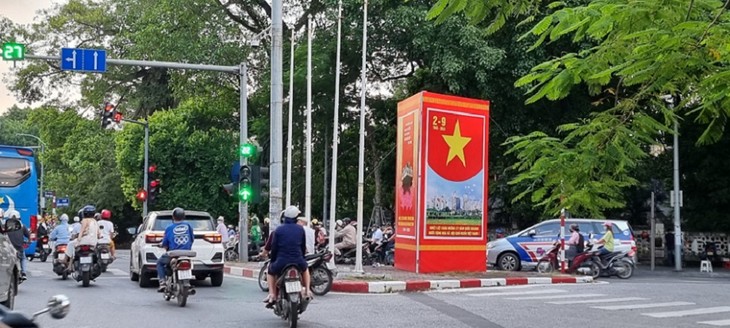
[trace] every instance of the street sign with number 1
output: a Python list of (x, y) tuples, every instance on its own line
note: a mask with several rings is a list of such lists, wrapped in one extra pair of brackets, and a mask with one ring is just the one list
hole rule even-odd
[(2, 59), (6, 61), (23, 60), (25, 56), (25, 45), (23, 44), (12, 42), (7, 42), (2, 44), (0, 50), (2, 54)]

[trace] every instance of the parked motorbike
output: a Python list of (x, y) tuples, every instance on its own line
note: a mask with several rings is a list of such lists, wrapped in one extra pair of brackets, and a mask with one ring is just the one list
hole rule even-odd
[(176, 299), (178, 306), (183, 307), (186, 305), (188, 296), (197, 294), (195, 290), (192, 286), (190, 282), (193, 278), (192, 270), (193, 268), (192, 259), (197, 255), (195, 251), (175, 250), (167, 253), (170, 258), (170, 264), (166, 269), (166, 278), (165, 287), (163, 295), (165, 300), (168, 301), (173, 298)]
[(63, 244), (56, 244), (54, 253), (52, 261), (53, 263), (53, 272), (62, 277), (62, 280), (67, 280), (70, 271), (67, 259), (66, 250), (69, 245)]
[(53, 319), (62, 319), (67, 315), (70, 309), (70, 301), (65, 295), (57, 295), (50, 298), (45, 308), (35, 313), (30, 318), (21, 312), (13, 311), (4, 306), (0, 305), (0, 326), (14, 328), (38, 328), (39, 326), (34, 320), (42, 314), (49, 313)]
[(101, 268), (94, 249), (88, 245), (82, 245), (76, 247), (74, 263), (75, 271), (71, 274), (76, 281), (81, 281), (84, 288), (90, 286), (90, 281), (95, 279), (101, 275)]
[(105, 243), (98, 243), (96, 249), (96, 256), (99, 261), (99, 265), (102, 272), (106, 272), (108, 266), (115, 260), (111, 256), (111, 244)]
[[(326, 295), (332, 288), (335, 267), (330, 262), (332, 255), (328, 250), (323, 250), (323, 251), (305, 256), (310, 274), (311, 279), (310, 284), (310, 289), (315, 295), (320, 296)], [(261, 267), (258, 278), (258, 283), (261, 290), (265, 292), (269, 291), (267, 277), (268, 266), (270, 262), (268, 259)]]
[(224, 254), (225, 256), (225, 261), (234, 261), (238, 260), (239, 256), (238, 251), (238, 238), (234, 236), (231, 236), (226, 246), (226, 249)]
[(277, 279), (278, 296), (276, 301), (273, 306), (274, 313), (283, 319), (288, 321), (290, 328), (296, 328), (299, 314), (303, 313), (306, 309), (309, 303), (309, 299), (301, 297), (302, 286), (301, 283), (301, 275), (297, 267), (293, 265), (289, 265), (283, 270), (283, 274)]

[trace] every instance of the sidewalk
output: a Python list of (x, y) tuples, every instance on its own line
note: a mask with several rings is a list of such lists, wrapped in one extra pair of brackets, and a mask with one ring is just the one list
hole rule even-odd
[[(440, 274), (419, 274), (398, 270), (391, 266), (371, 267), (363, 267), (364, 273), (353, 272), (354, 266), (350, 265), (338, 265), (335, 279), (332, 290), (337, 292), (358, 293), (376, 293), (409, 292), (431, 290), (465, 288), (539, 284), (589, 283), (593, 281), (591, 277), (563, 275), (559, 274), (546, 275), (535, 272), (509, 272), (492, 270), (480, 273), (455, 272)], [(263, 262), (251, 262), (247, 263), (227, 262), (224, 269), (225, 273), (237, 276), (257, 278)]]
[(717, 265), (713, 265), (713, 272), (700, 272), (699, 262), (690, 262), (686, 264), (682, 271), (678, 272), (673, 269), (675, 268), (662, 265), (656, 265), (654, 271), (651, 271), (650, 264), (641, 262), (643, 263), (638, 264), (635, 271), (635, 276), (646, 277), (658, 276), (661, 277), (672, 277), (695, 278), (723, 278), (730, 279), (730, 270)]

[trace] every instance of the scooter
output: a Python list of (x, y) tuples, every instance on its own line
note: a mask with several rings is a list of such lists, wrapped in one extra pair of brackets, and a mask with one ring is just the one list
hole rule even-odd
[(39, 328), (39, 325), (35, 321), (36, 318), (45, 313), (50, 313), (50, 316), (55, 319), (62, 319), (70, 312), (70, 301), (65, 295), (57, 295), (50, 298), (45, 308), (35, 313), (34, 313), (31, 318), (20, 312), (14, 311), (0, 305), (0, 326), (14, 328)]
[(76, 246), (74, 264), (75, 270), (72, 274), (72, 277), (77, 281), (81, 281), (83, 287), (87, 287), (90, 285), (90, 281), (95, 279), (101, 275), (101, 269), (94, 249), (88, 245)]
[(111, 244), (105, 243), (98, 243), (96, 249), (96, 256), (99, 261), (99, 265), (102, 273), (107, 271), (107, 266), (111, 264), (114, 260), (111, 256)]
[(195, 251), (174, 250), (167, 253), (170, 258), (170, 265), (166, 269), (166, 279), (164, 292), (163, 294), (165, 301), (175, 298), (179, 307), (185, 307), (189, 295), (194, 295), (197, 293), (190, 283), (193, 278), (192, 270), (193, 268), (192, 259), (197, 255)]
[(299, 315), (305, 311), (309, 304), (309, 299), (301, 296), (302, 287), (301, 282), (301, 275), (298, 269), (295, 265), (289, 265), (283, 270), (283, 274), (277, 279), (277, 285), (278, 291), (277, 300), (273, 305), (273, 309), (275, 314), (283, 319), (288, 321), (290, 328), (296, 328)]
[(32, 260), (34, 258), (39, 258), (41, 262), (46, 262), (48, 256), (51, 252), (51, 248), (49, 244), (49, 236), (45, 235), (38, 239), (38, 242), (36, 248), (36, 252), (33, 257), (29, 257), (29, 260)]
[[(595, 268), (590, 260), (593, 256), (591, 248), (594, 246), (588, 243), (585, 251), (575, 256), (566, 270), (568, 274), (577, 273), (591, 275), (595, 272), (600, 273), (600, 268), (596, 264)], [(542, 256), (538, 262), (536, 268), (539, 273), (551, 273), (560, 268), (560, 263), (559, 258), (561, 246), (560, 242), (555, 242), (552, 249)]]
[[(324, 250), (324, 251), (305, 256), (310, 274), (311, 278), (310, 289), (315, 295), (320, 296), (326, 295), (332, 289), (335, 268), (330, 262), (332, 256), (331, 252)], [(268, 286), (267, 275), (269, 260), (267, 260), (261, 267), (258, 278), (258, 283), (261, 290), (268, 293), (269, 288)]]
[[(616, 275), (622, 279), (627, 279), (631, 277), (634, 265), (630, 255), (625, 252), (614, 252), (603, 256), (599, 255), (599, 251), (594, 242), (587, 242), (585, 251), (576, 255), (566, 270), (568, 274), (577, 273), (590, 275), (595, 279), (601, 276), (607, 276)], [(559, 253), (561, 246), (559, 242), (556, 242), (551, 250), (538, 260), (537, 271), (541, 273), (549, 273), (559, 268)], [(592, 239), (592, 233), (590, 239)]]
[(58, 243), (54, 246), (55, 250), (52, 261), (53, 263), (53, 270), (57, 275), (61, 276), (62, 280), (66, 280), (70, 272), (68, 264), (66, 252), (68, 245), (66, 244), (58, 244)]
[(615, 275), (621, 279), (629, 279), (633, 274), (633, 269), (635, 265), (632, 259), (632, 253), (625, 251), (619, 251), (603, 255), (599, 255), (599, 252), (594, 252), (592, 256), (592, 262), (596, 264), (600, 267), (599, 273), (593, 277), (602, 276), (608, 277)]

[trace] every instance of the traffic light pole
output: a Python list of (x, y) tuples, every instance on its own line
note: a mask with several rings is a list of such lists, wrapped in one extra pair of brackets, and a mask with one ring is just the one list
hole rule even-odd
[[(240, 168), (248, 164), (247, 158), (243, 156), (241, 149), (248, 139), (247, 112), (247, 68), (245, 64), (241, 62), (239, 72), (240, 103), (239, 124), (240, 131), (239, 138), (239, 160)], [(242, 201), (239, 197), (239, 220), (238, 224), (239, 230), (239, 245), (239, 260), (243, 262), (248, 262), (248, 203)]]
[(145, 191), (146, 195), (145, 199), (143, 203), (143, 210), (142, 217), (145, 218), (148, 212), (148, 208), (149, 190), (147, 190), (148, 186), (149, 174), (149, 122), (147, 121), (143, 122), (134, 120), (126, 119), (122, 119), (122, 121), (141, 125), (144, 127), (144, 131), (145, 135), (144, 140), (144, 165), (143, 184)]

